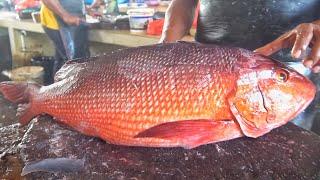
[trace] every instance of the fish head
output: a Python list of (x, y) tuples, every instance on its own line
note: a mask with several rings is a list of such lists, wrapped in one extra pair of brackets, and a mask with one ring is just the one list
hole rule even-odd
[(250, 67), (247, 67), (239, 71), (239, 78), (237, 82), (237, 89), (234, 97), (231, 103), (231, 110), (236, 118), (244, 134), (250, 137), (258, 137), (286, 123), (291, 120), (304, 110), (311, 102), (314, 98), (316, 93), (316, 86), (307, 78), (293, 69), (285, 66), (284, 64), (270, 58), (256, 54), (253, 54)]
[(274, 66), (269, 68), (269, 78), (260, 78), (258, 85), (264, 100), (264, 105), (268, 112), (267, 120), (270, 126), (274, 126), (276, 127), (285, 123), (291, 120), (304, 110), (312, 101), (314, 99), (316, 92), (316, 87), (308, 78), (291, 68), (285, 66), (279, 62), (273, 60), (275, 64)]

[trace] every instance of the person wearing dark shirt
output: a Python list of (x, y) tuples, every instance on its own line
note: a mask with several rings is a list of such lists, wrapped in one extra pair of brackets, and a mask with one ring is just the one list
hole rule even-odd
[[(236, 46), (252, 50), (267, 56), (276, 54), (277, 59), (286, 59), (286, 52), (281, 50), (288, 48), (292, 48), (290, 53), (293, 58), (298, 58), (302, 59), (305, 66), (312, 69), (312, 71), (316, 73), (320, 72), (320, 0), (258, 0), (240, 0), (236, 1), (216, 0), (177, 0), (173, 0), (166, 13), (165, 24), (160, 42), (172, 42), (180, 39), (189, 32), (192, 24), (195, 9), (198, 3), (200, 4), (196, 37), (196, 41), (203, 43), (209, 43)], [(307, 51), (308, 47), (310, 47), (311, 51)]]

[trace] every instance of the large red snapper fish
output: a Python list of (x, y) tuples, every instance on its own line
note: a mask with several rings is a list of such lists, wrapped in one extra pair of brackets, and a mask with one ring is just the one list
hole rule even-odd
[(61, 122), (87, 135), (99, 137), (113, 144), (133, 146), (160, 147), (177, 147), (192, 148), (205, 144), (228, 140), (244, 136), (257, 138), (288, 122), (305, 109), (315, 96), (316, 89), (313, 83), (305, 77), (294, 70), (274, 60), (241, 48), (224, 47), (213, 45), (205, 45), (196, 43), (179, 42), (119, 50), (110, 54), (66, 63), (56, 75), (54, 84), (47, 86), (42, 86), (30, 83), (4, 82), (0, 83), (0, 90), (6, 98), (15, 103), (26, 104), (24, 110), (20, 112), (20, 121), (22, 125), (27, 124), (35, 116), (45, 113), (55, 117), (57, 121)]

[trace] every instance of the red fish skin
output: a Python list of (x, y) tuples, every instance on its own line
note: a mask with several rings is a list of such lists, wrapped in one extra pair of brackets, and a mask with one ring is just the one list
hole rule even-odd
[[(142, 73), (141, 78), (132, 80), (124, 79), (120, 75), (112, 78), (98, 79), (81, 77), (81, 84), (72, 91), (66, 92), (59, 87), (67, 87), (70, 82), (66, 80), (65, 84), (51, 86), (46, 88), (37, 98), (39, 98), (37, 107), (41, 107), (41, 111), (56, 117), (62, 122), (88, 135), (101, 137), (107, 141), (115, 144), (153, 146), (188, 146), (178, 142), (152, 138), (133, 138), (140, 132), (159, 124), (184, 120), (211, 119), (215, 121), (229, 119), (234, 119), (225, 98), (233, 88), (234, 84), (234, 76), (232, 75), (228, 78), (222, 78), (229, 76), (222, 74), (215, 76), (216, 79), (211, 82), (202, 79), (204, 71), (209, 73), (213, 71), (212, 67), (208, 68), (182, 66), (178, 68), (163, 68), (160, 72), (143, 75)], [(234, 126), (237, 137), (242, 134), (238, 126)], [(173, 79), (165, 80), (174, 72)], [(199, 78), (193, 78), (198, 73)], [(199, 85), (204, 87), (195, 89)], [(122, 93), (125, 88), (126, 94)], [(100, 94), (101, 90), (106, 93)]]
[[(214, 52), (219, 49), (201, 48), (193, 46), (185, 50), (182, 43), (164, 48), (160, 46), (158, 51), (149, 49), (150, 56), (135, 58), (149, 50), (141, 49), (139, 51), (127, 50), (124, 55), (118, 54), (99, 58), (96, 60), (85, 63), (85, 68), (79, 69), (79, 64), (70, 64), (80, 71), (74, 75), (47, 87), (43, 87), (35, 98), (36, 106), (40, 107), (41, 111), (49, 114), (55, 117), (60, 121), (87, 135), (97, 136), (111, 143), (138, 146), (188, 146), (179, 144), (178, 140), (169, 140), (153, 138), (133, 138), (140, 132), (159, 124), (184, 120), (209, 119), (215, 121), (233, 119), (225, 97), (234, 89), (236, 74), (231, 73), (235, 59), (227, 64), (222, 61), (229, 51), (226, 47), (226, 52)], [(243, 136), (235, 122), (234, 128), (236, 133), (231, 138)], [(169, 57), (178, 53), (184, 56), (173, 60)], [(203, 59), (193, 58), (189, 56), (200, 56), (200, 54), (209, 54)], [(189, 54), (182, 54), (180, 48)], [(153, 61), (150, 57), (157, 57)]]
[[(272, 72), (279, 68), (285, 68), (271, 60), (243, 49), (200, 44), (179, 42), (180, 43), (165, 44), (134, 48), (117, 51), (111, 54), (92, 58), (87, 61), (79, 62), (70, 62), (63, 66), (54, 79), (58, 81), (49, 86), (44, 86), (34, 93), (30, 93), (30, 106), (34, 114), (46, 113), (54, 116), (58, 120), (87, 135), (99, 137), (110, 143), (133, 146), (160, 147), (177, 147), (193, 148), (200, 145), (232, 139), (243, 136), (258, 137), (287, 122), (311, 101), (315, 93), (314, 85), (305, 79), (287, 82), (310, 88), (311, 93), (300, 93), (302, 103), (292, 101), (298, 109), (294, 112), (285, 112), (291, 115), (283, 119), (278, 118), (275, 122), (264, 119), (260, 120), (251, 115), (267, 111), (267, 117), (271, 117), (274, 106), (268, 106), (256, 100), (246, 100), (247, 94), (258, 88), (259, 77), (265, 78), (264, 72)], [(293, 79), (299, 79), (301, 75), (297, 74), (292, 70), (288, 70)], [(266, 93), (259, 91), (259, 95), (263, 101), (270, 96)], [(276, 89), (279, 84), (271, 75), (272, 87)], [(0, 90), (6, 95), (5, 84), (0, 85)], [(254, 72), (254, 76), (249, 78), (245, 75)], [(163, 128), (169, 128), (169, 131), (163, 132)], [(258, 83), (250, 83), (252, 78)], [(273, 90), (266, 88), (267, 93)], [(279, 115), (286, 111), (278, 111)], [(254, 107), (259, 107), (257, 112)], [(241, 85), (246, 82), (249, 85)], [(240, 104), (234, 101), (236, 98)], [(230, 106), (234, 106), (233, 110)], [(197, 127), (201, 127), (200, 131)]]

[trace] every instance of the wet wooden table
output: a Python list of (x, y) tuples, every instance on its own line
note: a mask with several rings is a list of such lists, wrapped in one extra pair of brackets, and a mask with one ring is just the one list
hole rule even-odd
[(8, 126), (0, 128), (0, 154), (4, 153), (0, 161), (0, 178), (15, 179), (20, 178), (21, 169), (26, 164), (30, 165), (49, 158), (53, 158), (51, 164), (57, 158), (67, 158), (81, 163), (77, 168), (69, 169), (58, 163), (54, 166), (56, 171), (60, 165), (60, 170), (56, 172), (35, 172), (25, 175), (25, 179), (99, 179), (309, 179), (320, 179), (320, 136), (302, 129), (290, 123), (277, 129), (266, 135), (257, 139), (241, 138), (225, 142), (207, 145), (194, 149), (188, 150), (181, 148), (145, 148), (110, 145), (99, 139), (82, 135), (62, 125), (55, 122), (49, 117), (41, 117), (34, 121), (27, 127), (20, 129), (15, 125)]

